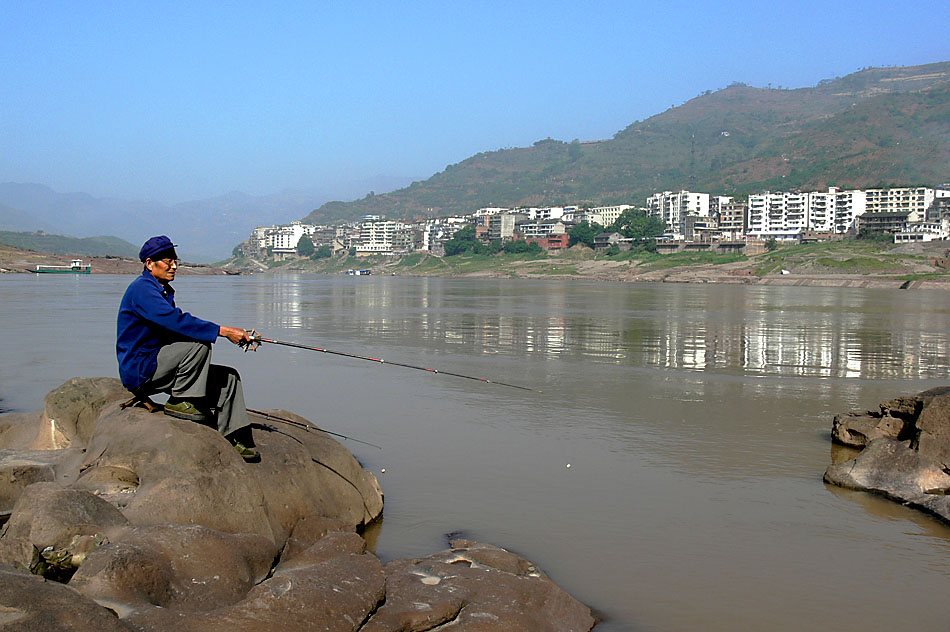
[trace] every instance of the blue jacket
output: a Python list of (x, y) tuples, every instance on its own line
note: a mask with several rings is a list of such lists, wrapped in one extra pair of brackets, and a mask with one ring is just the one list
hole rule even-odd
[(120, 377), (125, 387), (132, 391), (140, 387), (151, 378), (157, 367), (157, 357), (161, 347), (174, 341), (191, 340), (213, 343), (217, 339), (220, 327), (214, 323), (197, 318), (175, 306), (173, 288), (169, 285), (164, 285), (154, 278), (147, 269), (128, 286), (121, 302), (117, 319), (117, 334), (116, 347)]

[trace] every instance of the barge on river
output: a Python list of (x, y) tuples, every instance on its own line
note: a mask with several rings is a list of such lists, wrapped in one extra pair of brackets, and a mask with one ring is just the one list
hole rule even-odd
[(80, 274), (91, 274), (91, 264), (83, 264), (82, 259), (73, 259), (70, 265), (44, 265), (38, 264), (33, 272), (38, 273)]

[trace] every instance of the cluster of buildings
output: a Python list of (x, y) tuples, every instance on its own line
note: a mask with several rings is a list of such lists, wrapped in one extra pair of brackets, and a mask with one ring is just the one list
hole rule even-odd
[[(660, 241), (667, 244), (739, 244), (750, 241), (795, 241), (829, 239), (864, 229), (892, 234), (896, 243), (950, 238), (950, 186), (841, 190), (834, 187), (822, 192), (766, 192), (749, 195), (746, 200), (684, 190), (659, 192), (647, 198), (643, 211), (662, 220), (667, 230)], [(460, 228), (475, 223), (476, 237), (486, 241), (526, 240), (554, 252), (568, 247), (569, 230), (580, 221), (610, 227), (631, 204), (582, 208), (575, 206), (512, 209), (493, 207), (481, 208), (471, 214), (408, 222), (387, 219), (375, 215), (365, 216), (357, 222), (333, 226), (317, 226), (295, 221), (288, 225), (257, 227), (242, 247), (245, 253), (279, 260), (296, 256), (299, 239), (305, 234), (315, 246), (329, 245), (334, 253), (344, 250), (356, 255), (401, 254), (422, 250), (442, 255), (444, 245)], [(623, 237), (605, 232), (595, 240), (595, 248), (623, 245)]]

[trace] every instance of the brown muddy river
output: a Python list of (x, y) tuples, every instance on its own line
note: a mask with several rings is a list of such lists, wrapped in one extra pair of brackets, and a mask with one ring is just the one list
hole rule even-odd
[[(830, 428), (834, 413), (875, 407), (884, 399), (950, 383), (950, 294), (856, 289), (415, 278), (290, 276), (277, 278), (183, 277), (175, 283), (181, 308), (228, 325), (255, 326), (268, 337), (524, 385), (540, 393), (272, 345), (248, 355), (222, 340), (215, 347), (215, 359), (241, 370), (249, 407), (291, 409), (332, 430), (382, 446), (383, 450), (343, 441), (376, 474), (386, 495), (385, 519), (367, 535), (379, 557), (423, 556), (446, 547), (446, 534), (457, 532), (516, 551), (542, 566), (559, 584), (606, 617), (596, 630), (946, 630), (950, 612), (950, 528), (920, 514), (870, 495), (827, 487), (821, 477), (831, 459)], [(0, 277), (0, 399), (4, 409), (37, 410), (44, 394), (72, 376), (115, 376), (115, 313), (129, 276), (31, 277)]]

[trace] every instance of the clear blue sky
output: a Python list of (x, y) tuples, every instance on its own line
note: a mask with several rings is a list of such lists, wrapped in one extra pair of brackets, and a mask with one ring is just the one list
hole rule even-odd
[(0, 181), (39, 182), (61, 191), (175, 202), (237, 191), (263, 195), (289, 188), (332, 187), (335, 182), (385, 175), (424, 178), (477, 152), (526, 145), (548, 136), (563, 140), (607, 138), (630, 123), (737, 80), (759, 86), (803, 87), (868, 66), (911, 65), (950, 60), (950, 2), (923, 0), (915, 2), (678, 2), (379, 2), (59, 2), (0, 0)]

